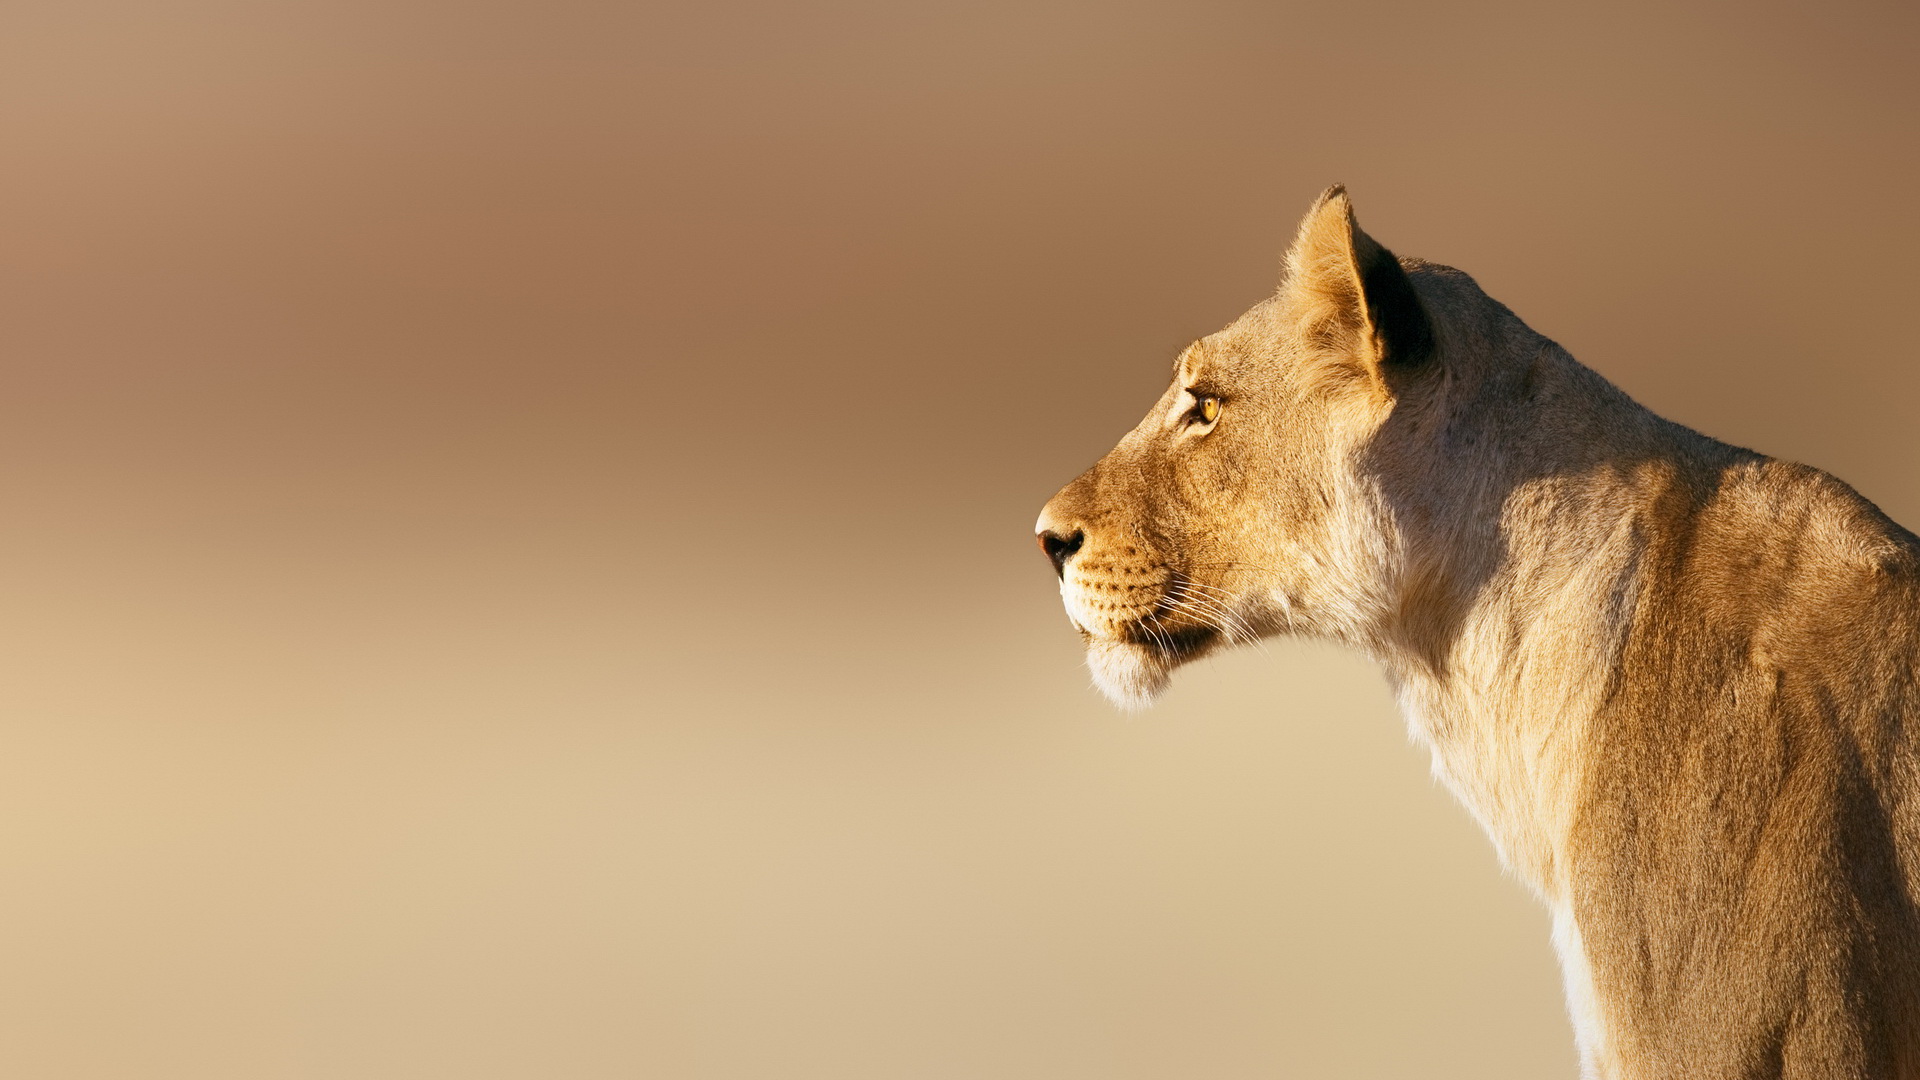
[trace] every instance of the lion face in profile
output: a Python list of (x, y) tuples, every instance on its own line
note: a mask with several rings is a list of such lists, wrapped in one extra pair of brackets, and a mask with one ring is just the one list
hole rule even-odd
[(1359, 467), (1406, 382), (1420, 380), (1433, 346), (1431, 323), (1399, 262), (1357, 228), (1344, 192), (1336, 187), (1321, 197), (1300, 228), (1280, 291), (1226, 328), (1191, 345), (1178, 356), (1171, 385), (1143, 420), (1109, 454), (1047, 502), (1037, 525), (1040, 543), (1059, 574), (1066, 611), (1087, 642), (1089, 662), (1100, 689), (1121, 706), (1143, 706), (1164, 688), (1173, 669), (1217, 647), (1295, 629), (1363, 640), (1395, 557), (1378, 496)]

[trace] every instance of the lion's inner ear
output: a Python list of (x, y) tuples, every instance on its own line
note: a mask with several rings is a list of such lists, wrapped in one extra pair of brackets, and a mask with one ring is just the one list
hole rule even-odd
[(1390, 368), (1408, 369), (1426, 362), (1433, 353), (1433, 328), (1408, 277), (1395, 256), (1359, 228), (1343, 187), (1336, 185), (1321, 195), (1302, 223), (1288, 255), (1282, 294), (1300, 332), (1315, 348), (1354, 357), (1381, 377)]

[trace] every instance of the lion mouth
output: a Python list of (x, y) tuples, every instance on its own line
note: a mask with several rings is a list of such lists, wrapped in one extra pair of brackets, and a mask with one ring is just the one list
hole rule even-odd
[[(1220, 621), (1232, 617), (1223, 613), (1214, 618), (1196, 617), (1190, 584), (1175, 572), (1159, 583), (1152, 598), (1125, 618), (1114, 618), (1116, 607), (1133, 606), (1148, 598), (1134, 596), (1131, 604), (1118, 604), (1097, 590), (1110, 590), (1113, 586), (1096, 582), (1079, 590), (1063, 586), (1069, 618), (1090, 647), (1099, 644), (1131, 648), (1169, 669), (1235, 637)], [(1142, 584), (1128, 584), (1127, 589), (1145, 591)]]
[(1202, 625), (1171, 627), (1153, 624), (1154, 620), (1142, 620), (1127, 627), (1124, 633), (1125, 640), (1130, 644), (1151, 650), (1177, 663), (1194, 657), (1215, 643), (1221, 634), (1216, 628)]

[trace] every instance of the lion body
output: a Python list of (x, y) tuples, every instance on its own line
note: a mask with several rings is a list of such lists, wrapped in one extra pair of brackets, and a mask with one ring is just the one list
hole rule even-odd
[(1049, 502), (1040, 526), (1100, 685), (1121, 704), (1144, 704), (1179, 665), (1215, 647), (1277, 632), (1348, 640), (1379, 659), (1438, 774), (1488, 831), (1504, 863), (1549, 905), (1585, 1074), (1606, 1079), (1920, 1077), (1920, 540), (1830, 475), (1725, 445), (1653, 415), (1525, 325), (1456, 270), (1394, 257), (1360, 231), (1337, 188), (1315, 205), (1294, 244), (1280, 294), (1183, 353), (1168, 396), (1103, 460)]

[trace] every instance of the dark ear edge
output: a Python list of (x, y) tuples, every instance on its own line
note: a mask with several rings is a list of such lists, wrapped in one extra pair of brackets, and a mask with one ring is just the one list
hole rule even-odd
[(1423, 365), (1433, 356), (1435, 342), (1431, 322), (1407, 274), (1391, 251), (1356, 230), (1361, 285), (1382, 366), (1406, 370)]

